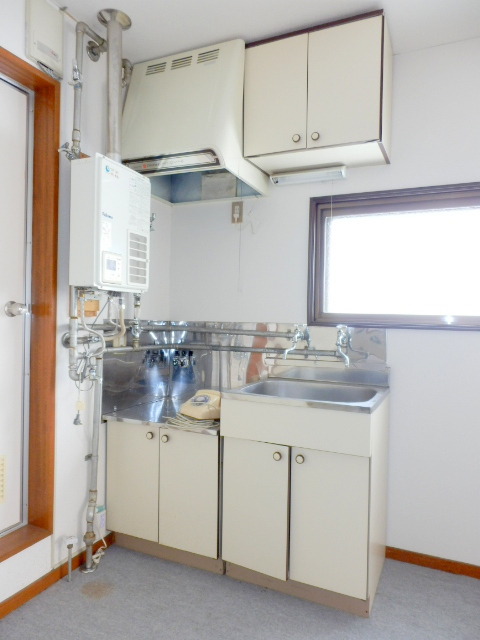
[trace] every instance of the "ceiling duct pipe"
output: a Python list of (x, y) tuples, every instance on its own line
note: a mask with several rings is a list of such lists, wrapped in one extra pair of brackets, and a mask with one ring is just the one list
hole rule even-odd
[(102, 25), (106, 26), (108, 47), (107, 52), (108, 59), (107, 63), (108, 69), (107, 79), (108, 89), (108, 114), (107, 157), (117, 162), (121, 163), (121, 141), (120, 132), (122, 109), (122, 31), (130, 28), (131, 20), (124, 12), (112, 9), (103, 9), (97, 15), (98, 19)]

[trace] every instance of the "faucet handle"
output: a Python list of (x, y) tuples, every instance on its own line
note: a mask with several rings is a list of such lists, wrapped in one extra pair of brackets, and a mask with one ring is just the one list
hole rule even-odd
[(350, 336), (348, 326), (344, 325), (338, 325), (336, 326), (337, 330), (337, 346), (341, 346), (346, 347), (348, 344)]

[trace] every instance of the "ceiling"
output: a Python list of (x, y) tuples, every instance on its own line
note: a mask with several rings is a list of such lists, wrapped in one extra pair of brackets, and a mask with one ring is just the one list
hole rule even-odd
[(394, 53), (403, 53), (480, 36), (480, 0), (239, 0), (114, 0), (111, 5), (103, 0), (67, 0), (67, 14), (85, 22), (102, 36), (106, 32), (96, 18), (97, 12), (109, 6), (127, 13), (132, 21), (132, 28), (123, 34), (123, 55), (133, 62), (148, 60), (236, 38), (249, 42), (377, 9), (384, 9), (391, 36)]

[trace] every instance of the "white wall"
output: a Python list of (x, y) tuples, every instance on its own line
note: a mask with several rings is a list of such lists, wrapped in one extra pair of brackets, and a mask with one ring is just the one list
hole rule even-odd
[(156, 320), (170, 319), (170, 265), (171, 207), (153, 198), (150, 211), (156, 215), (153, 225), (153, 230), (150, 235), (150, 284), (149, 291), (142, 295), (141, 310), (141, 317), (145, 319)]
[[(480, 387), (480, 368), (477, 364), (480, 347), (480, 332), (390, 330), (388, 336), (391, 379), (391, 431), (389, 493), (388, 545), (480, 565), (480, 512), (478, 505), (480, 433), (475, 389)], [(224, 203), (181, 206), (172, 210), (171, 315), (173, 319), (243, 321), (306, 322), (306, 306), (309, 197), (330, 195), (331, 185), (312, 184), (272, 189), (271, 197), (253, 202), (253, 224), (243, 224), (239, 275), (239, 233), (230, 222), (230, 205)], [(474, 181), (480, 180), (480, 84), (477, 77), (480, 64), (480, 38), (395, 56), (392, 136), (392, 165), (350, 170), (347, 180), (333, 185), (333, 193), (350, 193)], [(247, 219), (251, 204), (246, 202)]]

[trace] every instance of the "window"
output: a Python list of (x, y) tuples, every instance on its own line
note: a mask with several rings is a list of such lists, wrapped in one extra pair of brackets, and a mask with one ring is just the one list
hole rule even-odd
[(441, 328), (480, 328), (480, 183), (394, 191), (344, 195), (331, 198), (315, 198), (311, 200), (308, 311), (308, 323), (314, 325), (350, 324), (356, 326), (383, 326)]

